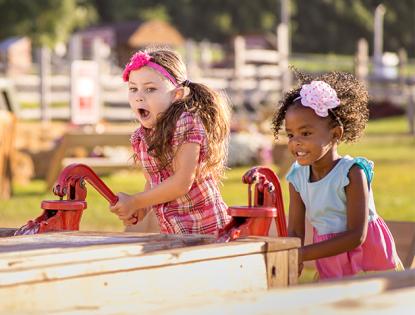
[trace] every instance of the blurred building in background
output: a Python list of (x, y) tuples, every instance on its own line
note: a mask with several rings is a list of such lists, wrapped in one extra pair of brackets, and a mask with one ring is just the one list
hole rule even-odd
[(185, 40), (181, 33), (173, 26), (167, 22), (156, 20), (150, 20), (145, 22), (135, 21), (129, 21), (90, 27), (74, 34), (79, 38), (80, 44), (80, 49), (82, 53), (81, 59), (93, 59), (93, 42), (98, 38), (108, 45), (114, 54), (119, 65), (124, 65), (129, 59), (132, 53), (138, 49), (143, 48), (149, 45), (166, 45), (175, 48), (184, 45)]
[(0, 63), (1, 67), (0, 72), (4, 72), (8, 75), (13, 75), (26, 73), (30, 72), (32, 65), (32, 49), (31, 40), (27, 37), (10, 37), (0, 41)]

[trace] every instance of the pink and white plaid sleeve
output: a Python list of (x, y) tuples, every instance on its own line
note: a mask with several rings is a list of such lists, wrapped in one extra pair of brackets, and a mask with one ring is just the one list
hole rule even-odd
[(201, 147), (201, 158), (204, 158), (206, 151), (206, 144), (207, 138), (205, 129), (200, 119), (196, 116), (192, 114), (184, 111), (178, 120), (176, 125), (176, 129), (172, 138), (172, 145), (175, 147), (179, 146), (185, 143), (198, 143)]

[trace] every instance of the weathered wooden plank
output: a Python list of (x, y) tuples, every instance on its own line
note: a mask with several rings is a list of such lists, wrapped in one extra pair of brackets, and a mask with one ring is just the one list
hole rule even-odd
[(150, 242), (154, 242), (176, 240), (183, 242), (184, 245), (194, 245), (214, 242), (214, 237), (207, 235), (197, 235), (179, 236), (163, 234), (139, 233), (129, 233), (121, 232), (117, 233), (109, 232), (86, 232), (72, 231), (70, 232), (63, 232), (47, 233), (32, 235), (25, 235), (14, 237), (0, 238), (0, 256), (6, 252), (18, 252), (28, 250), (33, 250), (47, 248), (67, 248), (88, 246), (95, 245), (116, 244), (140, 242), (144, 242), (148, 244), (150, 250)]
[(298, 283), (298, 249), (292, 249), (288, 250), (288, 285), (294, 285)]
[[(414, 287), (391, 291), (383, 292), (379, 294), (371, 294), (359, 291), (355, 292), (338, 288), (329, 288), (332, 289), (340, 289), (333, 295), (331, 290), (320, 290), (319, 286), (313, 288), (309, 288), (301, 293), (295, 290), (285, 289), (287, 293), (280, 290), (276, 292), (261, 292), (254, 298), (247, 294), (244, 295), (240, 294), (236, 297), (223, 299), (219, 302), (210, 301), (206, 304), (201, 298), (196, 302), (191, 301), (178, 305), (167, 305), (151, 311), (153, 315), (162, 314), (182, 315), (187, 314), (253, 314), (260, 315), (271, 314), (285, 314), (300, 315), (309, 314), (314, 315), (373, 314), (380, 315), (387, 314), (391, 315), (400, 314), (414, 314), (415, 302), (413, 298), (415, 291)], [(317, 298), (316, 301), (306, 297), (306, 295)], [(129, 314), (128, 311), (117, 309), (124, 314)], [(144, 304), (145, 307), (152, 307)], [(324, 299), (324, 293), (327, 294)], [(188, 302), (192, 303), (191, 307)], [(323, 299), (319, 298), (323, 295)], [(321, 302), (325, 300), (328, 302)]]
[[(146, 244), (109, 244), (78, 248), (74, 247), (60, 249), (65, 253), (47, 253), (29, 258), (37, 251), (23, 252), (16, 256), (5, 254), (0, 269), (0, 309), (11, 311), (47, 311), (71, 309), (74, 305), (77, 309), (94, 308), (110, 303), (117, 303), (126, 299), (155, 302), (174, 296), (179, 297), (206, 294), (226, 294), (230, 292), (261, 290), (267, 289), (271, 285), (288, 285), (288, 250), (299, 247), (299, 239), (247, 238), (236, 242), (194, 246), (147, 253), (135, 248)], [(267, 267), (272, 262), (276, 279), (267, 280)]]
[(274, 252), (269, 252), (265, 254), (266, 264), (266, 268), (267, 280), (268, 288), (272, 288), (282, 286), (288, 286), (288, 251), (272, 251)]
[[(149, 268), (136, 269), (117, 260), (112, 261), (114, 268), (112, 272), (86, 275), (81, 277), (71, 276), (65, 279), (50, 278), (50, 273), (44, 276), (41, 282), (36, 282), (14, 285), (0, 286), (0, 302), (4, 309), (12, 309), (17, 306), (19, 310), (39, 310), (64, 308), (76, 305), (80, 307), (88, 307), (110, 303), (114, 303), (127, 297), (132, 300), (136, 299), (151, 300), (156, 303), (168, 296), (173, 297), (190, 296), (202, 294), (223, 294), (231, 292), (267, 289), (264, 255), (257, 254), (255, 255), (244, 255), (221, 259), (194, 262), (190, 264), (182, 264), (159, 267), (146, 266)], [(121, 266), (121, 270), (117, 270), (117, 266)], [(97, 266), (91, 266), (94, 270)], [(82, 272), (86, 271), (83, 267)]]
[[(95, 274), (128, 271), (132, 268), (137, 269), (150, 267), (192, 263), (201, 260), (211, 260), (237, 256), (267, 253), (267, 243), (256, 240), (249, 242), (245, 239), (244, 242), (234, 242), (222, 244), (214, 244), (171, 249), (150, 255), (154, 250), (147, 251), (145, 244), (117, 245), (102, 245), (89, 248), (83, 248), (81, 252), (73, 248), (67, 252), (53, 254), (49, 252), (39, 257), (31, 257), (32, 253), (18, 257), (5, 257), (0, 260), (0, 287), (2, 286), (20, 283), (37, 282), (47, 280), (54, 280), (65, 279), (70, 277), (91, 275)], [(169, 243), (162, 246), (169, 247)]]
[[(64, 314), (136, 314), (137, 312), (156, 315), (163, 314), (299, 314), (382, 314), (412, 314), (415, 306), (415, 270), (401, 272), (391, 272), (363, 277), (353, 277), (338, 281), (329, 281), (285, 288), (247, 292), (241, 292), (222, 294), (210, 294), (173, 296), (167, 297), (158, 303), (150, 300), (125, 298), (113, 303), (106, 303), (101, 305), (91, 304), (89, 308), (80, 308), (76, 306), (71, 306), (66, 310), (59, 309)], [(413, 280), (402, 285), (402, 278), (409, 278)]]

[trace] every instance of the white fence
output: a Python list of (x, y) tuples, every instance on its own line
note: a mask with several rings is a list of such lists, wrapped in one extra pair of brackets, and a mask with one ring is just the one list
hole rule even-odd
[[(131, 120), (133, 117), (127, 101), (127, 89), (126, 84), (122, 81), (121, 76), (107, 75), (102, 75), (100, 81), (100, 98), (102, 106), (102, 117), (111, 120)], [(13, 78), (17, 99), (23, 105), (18, 114), (20, 118), (27, 119), (41, 119), (40, 98), (40, 78), (36, 75), (25, 75)], [(70, 115), (70, 76), (57, 75), (49, 78), (47, 82), (50, 82), (49, 94), (46, 98), (49, 100), (48, 115), (51, 119), (69, 119)]]
[[(254, 109), (264, 104), (276, 104), (282, 94), (284, 78), (284, 70), (281, 64), (286, 64), (286, 54), (270, 49), (247, 48), (244, 37), (237, 36), (235, 40), (233, 62), (228, 68), (213, 68), (203, 61), (200, 66), (195, 60), (187, 60), (190, 79), (195, 82), (203, 83), (212, 88), (221, 91), (225, 91), (229, 96), (234, 107), (241, 108), (247, 104)], [(47, 101), (47, 106), (34, 105), (42, 103), (40, 88), (40, 77), (36, 75), (26, 75), (13, 78), (18, 101), (24, 105), (19, 114), (22, 119), (38, 119), (42, 117), (47, 117), (51, 119), (69, 119), (70, 113), (71, 82), (69, 75), (61, 75), (45, 76), (44, 84), (49, 85), (43, 89), (42, 99)], [(116, 75), (102, 74), (100, 78), (99, 98), (102, 105), (101, 115), (103, 119), (114, 120), (129, 120), (133, 119), (127, 100), (127, 89), (120, 73)], [(190, 51), (185, 52), (187, 56), (193, 56), (197, 54), (194, 45), (189, 45)], [(200, 55), (210, 55), (203, 51)]]

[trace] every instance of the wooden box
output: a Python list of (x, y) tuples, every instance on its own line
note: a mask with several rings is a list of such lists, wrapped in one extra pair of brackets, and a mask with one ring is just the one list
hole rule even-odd
[(204, 295), (220, 295), (239, 292), (249, 292), (290, 285), (297, 283), (297, 248), (301, 245), (298, 238), (273, 238), (251, 237), (228, 243), (216, 243), (212, 236), (194, 235), (184, 236), (156, 234), (85, 232), (65, 232), (0, 238), (0, 311), (17, 312), (39, 312), (70, 311), (85, 309), (98, 309), (103, 305), (113, 305), (139, 301), (143, 309), (150, 309), (165, 301)]

